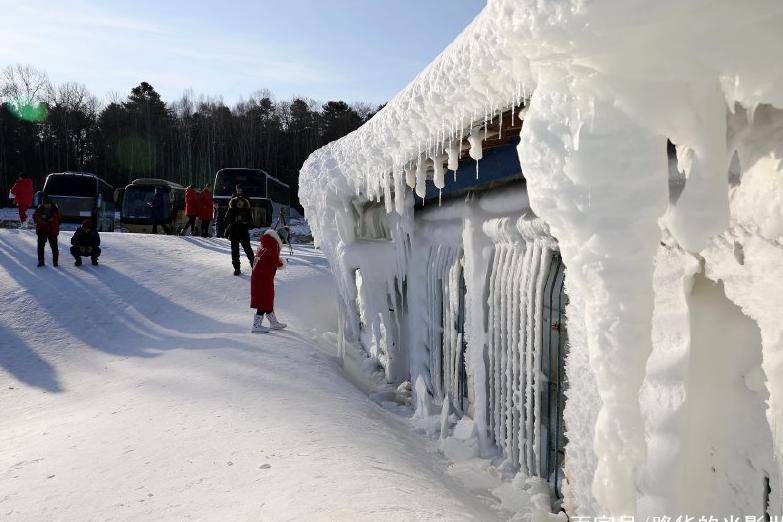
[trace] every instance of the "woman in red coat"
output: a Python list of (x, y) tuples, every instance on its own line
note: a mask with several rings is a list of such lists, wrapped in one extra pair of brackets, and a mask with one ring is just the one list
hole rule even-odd
[[(272, 329), (281, 329), (286, 327), (287, 325), (278, 321), (274, 313), (274, 278), (277, 270), (285, 266), (280, 256), (281, 248), (281, 239), (273, 229), (268, 229), (262, 236), (259, 248), (256, 254), (251, 277), (251, 302), (250, 307), (256, 309), (256, 313), (251, 331), (255, 333), (265, 333)], [(263, 326), (263, 320), (265, 316), (269, 318), (270, 327)]]
[(34, 188), (32, 180), (27, 177), (24, 173), (20, 173), (19, 177), (10, 190), (11, 195), (13, 195), (15, 203), (18, 208), (20, 222), (23, 226), (27, 220), (27, 209), (32, 206)]
[(52, 258), (53, 266), (57, 268), (59, 253), (57, 237), (59, 233), (60, 216), (58, 207), (50, 201), (48, 195), (43, 195), (40, 204), (33, 214), (33, 219), (36, 225), (37, 243), (38, 267), (44, 266), (44, 252), (46, 243), (48, 242), (52, 251)]
[(180, 235), (185, 235), (189, 227), (192, 235), (196, 230), (195, 221), (199, 217), (201, 204), (201, 194), (196, 190), (195, 186), (191, 184), (186, 188), (185, 195), (185, 215), (187, 216), (188, 220), (186, 224), (180, 232)]
[(213, 198), (211, 190), (211, 186), (208, 184), (202, 189), (201, 196), (199, 216), (201, 223), (201, 233), (202, 237), (209, 237), (209, 225), (213, 218)]

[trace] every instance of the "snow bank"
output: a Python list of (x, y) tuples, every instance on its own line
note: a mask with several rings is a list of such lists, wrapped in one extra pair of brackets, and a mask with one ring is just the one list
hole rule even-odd
[[(587, 395), (569, 394), (568, 500), (574, 512), (622, 515), (669, 508), (673, 493), (660, 474), (678, 455), (661, 410), (672, 407), (670, 420), (687, 431), (676, 388), (662, 379), (698, 379), (687, 370), (686, 359), (696, 357), (703, 327), (684, 320), (691, 306), (687, 282), (698, 270), (693, 261), (703, 257), (707, 278), (724, 282), (725, 295), (760, 327), (763, 375), (748, 382), (764, 381), (769, 397), (766, 415), (778, 469), (769, 470), (772, 508), (780, 505), (783, 443), (777, 435), (783, 418), (783, 351), (778, 282), (783, 230), (783, 192), (781, 170), (783, 76), (778, 49), (783, 48), (783, 7), (776, 1), (693, 0), (688, 2), (580, 1), (491, 0), (474, 22), (427, 68), (366, 125), (350, 135), (315, 152), (302, 166), (300, 196), (316, 237), (337, 273), (346, 272), (343, 253), (354, 239), (349, 232), (357, 221), (354, 202), (378, 202), (394, 223), (395, 279), (429, 268), (433, 257), (417, 253), (420, 235), (411, 222), (412, 187), (421, 196), (430, 169), (440, 183), (442, 161), (457, 141), (468, 141), (471, 157), (479, 158), (489, 119), (526, 104), (519, 148), (531, 210), (551, 228), (568, 270), (570, 344), (569, 376), (585, 376), (575, 387)], [(463, 240), (465, 273), (475, 279), (490, 273), (488, 241), (475, 232), (485, 225), (465, 210)], [(474, 299), (468, 318), (477, 347), (470, 360), (484, 371), (479, 356), (497, 343), (498, 328), (481, 326), (485, 313)], [(686, 270), (669, 273), (659, 264), (661, 241), (684, 261)], [(518, 251), (507, 251), (491, 261), (530, 278)], [(677, 146), (677, 167), (685, 174), (675, 192), (670, 184), (667, 138)], [(471, 374), (478, 409), (499, 399), (479, 396), (486, 385), (480, 372)], [(487, 420), (489, 431), (500, 426), (496, 408), (475, 413)], [(675, 360), (675, 373), (664, 376), (654, 365)], [(498, 295), (514, 294), (506, 278), (488, 284), (505, 286)], [(672, 313), (673, 327), (662, 326), (658, 313)], [(735, 153), (739, 166), (730, 184), (728, 170)], [(651, 404), (668, 393), (668, 404)], [(512, 451), (513, 441), (495, 440)], [(669, 337), (681, 325), (683, 338)], [(340, 291), (348, 304), (355, 293)], [(505, 224), (495, 234), (507, 234)], [(493, 380), (494, 365), (486, 375)]]

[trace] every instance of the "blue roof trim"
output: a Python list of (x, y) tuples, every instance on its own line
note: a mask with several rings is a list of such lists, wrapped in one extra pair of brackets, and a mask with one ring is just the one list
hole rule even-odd
[[(440, 194), (443, 199), (460, 195), (468, 191), (485, 189), (500, 182), (523, 178), (517, 150), (520, 139), (518, 136), (511, 139), (509, 143), (487, 151), (483, 155), (483, 159), (479, 160), (479, 179), (476, 179), (476, 161), (470, 158), (460, 161), (459, 167), (456, 173), (456, 181), (453, 171), (446, 171), (444, 188), (440, 191), (435, 187), (432, 180), (428, 179), (426, 183), (426, 191), (425, 204), (433, 201), (437, 203)], [(421, 199), (416, 198), (417, 206), (421, 204)]]

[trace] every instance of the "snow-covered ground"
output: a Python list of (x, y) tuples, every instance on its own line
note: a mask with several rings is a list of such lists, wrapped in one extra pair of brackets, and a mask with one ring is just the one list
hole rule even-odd
[(485, 520), (508, 516), (446, 473), (448, 465), (407, 422), (377, 405), (345, 379), (326, 342), (336, 322), (334, 284), (323, 256), (310, 246), (298, 246), (278, 280), (278, 316), (289, 323), (289, 330), (265, 335), (248, 333), (252, 313), (248, 308), (249, 276), (232, 277), (228, 244), (225, 240), (124, 234), (102, 234), (104, 250), (100, 267), (74, 267), (66, 249), (71, 233), (61, 233), (61, 267), (45, 267), (36, 269), (33, 231), (0, 230), (0, 517), (6, 520), (173, 520), (402, 519)]

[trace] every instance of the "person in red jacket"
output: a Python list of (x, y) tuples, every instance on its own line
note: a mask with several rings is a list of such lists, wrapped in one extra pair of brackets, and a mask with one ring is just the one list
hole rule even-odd
[(189, 227), (192, 235), (196, 232), (196, 220), (199, 216), (201, 203), (201, 194), (196, 190), (195, 186), (191, 184), (186, 188), (185, 195), (185, 213), (188, 218), (187, 222), (180, 232), (180, 235), (185, 235)]
[(213, 198), (210, 184), (208, 184), (202, 189), (201, 196), (199, 217), (201, 222), (201, 233), (202, 237), (209, 237), (209, 226), (213, 218)]
[(59, 252), (57, 238), (59, 234), (60, 215), (58, 207), (54, 203), (50, 201), (48, 195), (43, 195), (40, 204), (33, 214), (33, 219), (36, 225), (37, 245), (38, 267), (44, 266), (44, 256), (45, 246), (48, 240), (52, 253), (52, 263), (54, 267), (58, 267), (58, 262)]
[[(263, 235), (256, 255), (251, 277), (251, 300), (250, 307), (256, 309), (256, 313), (251, 331), (255, 333), (267, 333), (271, 329), (281, 329), (286, 327), (287, 325), (278, 321), (274, 312), (274, 278), (277, 270), (285, 266), (280, 256), (281, 248), (281, 239), (273, 229), (268, 229)], [(264, 316), (269, 318), (270, 327), (263, 326)]]
[(18, 178), (14, 185), (11, 187), (10, 192), (13, 196), (19, 212), (20, 223), (23, 225), (27, 222), (27, 211), (32, 205), (34, 191), (33, 182), (24, 173), (20, 173)]

